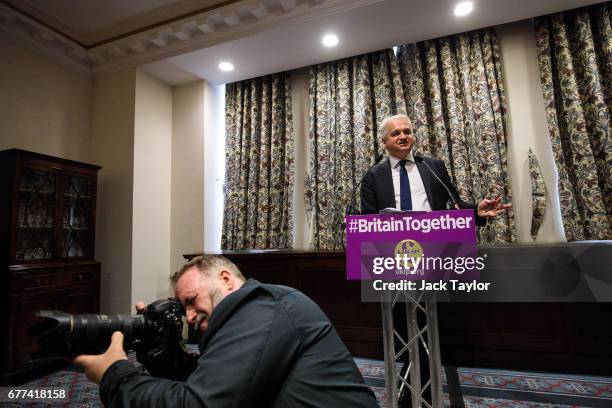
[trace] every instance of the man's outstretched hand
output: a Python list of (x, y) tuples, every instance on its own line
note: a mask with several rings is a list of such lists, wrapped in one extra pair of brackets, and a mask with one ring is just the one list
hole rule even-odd
[(503, 213), (508, 209), (512, 207), (512, 204), (503, 204), (501, 201), (501, 195), (492, 200), (488, 199), (483, 199), (478, 205), (478, 217), (488, 218), (495, 217)]
[(98, 384), (100, 384), (102, 378), (107, 369), (115, 362), (119, 360), (127, 360), (127, 356), (123, 348), (123, 341), (124, 337), (121, 332), (115, 331), (112, 336), (110, 345), (104, 354), (96, 355), (81, 355), (72, 360), (73, 363), (84, 367), (86, 376), (91, 380)]

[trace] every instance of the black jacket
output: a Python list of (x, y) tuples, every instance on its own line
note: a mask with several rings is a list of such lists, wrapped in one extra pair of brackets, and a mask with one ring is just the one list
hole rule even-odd
[[(424, 162), (426, 162), (429, 166), (451, 191), (462, 209), (473, 209), (476, 217), (476, 225), (486, 225), (486, 218), (477, 217), (477, 210), (475, 205), (461, 200), (457, 191), (450, 178), (443, 161), (435, 158), (415, 155), (415, 162), (423, 183), (432, 210), (446, 210), (450, 198), (448, 193), (444, 187), (431, 173)], [(361, 189), (361, 214), (378, 214), (380, 210), (390, 207), (394, 209), (396, 205), (390, 161), (386, 157), (383, 161), (370, 168), (362, 178)]]
[(201, 355), (196, 369), (184, 383), (146, 376), (125, 360), (114, 363), (104, 375), (100, 386), (102, 401), (109, 407), (355, 407), (377, 407), (375, 396), (365, 384), (352, 358), (328, 319), (314, 302), (297, 290), (282, 286), (262, 284), (255, 280), (248, 280), (239, 290), (229, 295), (219, 303), (210, 317), (208, 329), (200, 344)]

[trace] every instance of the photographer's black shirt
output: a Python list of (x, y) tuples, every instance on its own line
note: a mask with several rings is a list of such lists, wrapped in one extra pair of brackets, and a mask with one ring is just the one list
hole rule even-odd
[(375, 396), (365, 384), (352, 358), (327, 317), (313, 301), (297, 290), (282, 286), (262, 284), (255, 280), (248, 280), (239, 290), (229, 295), (218, 304), (210, 318), (208, 329), (200, 344), (200, 356), (197, 367), (185, 382), (177, 382), (145, 375), (126, 360), (116, 362), (105, 373), (100, 386), (102, 400), (108, 407), (157, 407), (161, 406), (196, 407), (378, 407)]

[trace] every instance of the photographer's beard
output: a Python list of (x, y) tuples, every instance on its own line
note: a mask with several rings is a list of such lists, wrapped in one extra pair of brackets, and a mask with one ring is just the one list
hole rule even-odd
[(197, 329), (199, 331), (203, 333), (205, 332), (208, 326), (208, 319), (209, 317), (207, 313), (203, 312), (202, 312), (197, 315), (196, 320), (194, 325)]
[[(217, 306), (224, 298), (223, 294), (219, 287), (211, 281), (211, 287), (209, 297), (210, 295), (213, 312)], [(201, 312), (197, 314), (196, 320), (194, 325), (200, 332), (204, 333), (208, 327), (208, 323), (210, 316), (205, 312)]]

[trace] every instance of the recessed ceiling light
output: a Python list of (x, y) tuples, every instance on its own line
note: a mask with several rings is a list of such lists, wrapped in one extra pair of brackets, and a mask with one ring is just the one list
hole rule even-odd
[(471, 13), (473, 9), (473, 3), (469, 1), (466, 1), (458, 3), (455, 7), (454, 12), (455, 16), (463, 16), (467, 15)]
[(325, 34), (322, 40), (323, 45), (327, 47), (332, 47), (336, 46), (339, 42), (339, 41), (338, 37), (334, 34)]
[(221, 62), (218, 66), (220, 70), (225, 71), (231, 71), (234, 69), (234, 65), (232, 63), (228, 62)]

